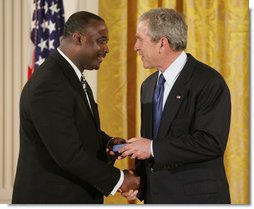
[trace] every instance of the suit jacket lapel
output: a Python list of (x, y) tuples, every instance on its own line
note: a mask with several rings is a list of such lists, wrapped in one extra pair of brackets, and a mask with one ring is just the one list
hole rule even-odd
[(187, 90), (184, 85), (179, 84), (178, 86), (174, 86), (171, 91), (169, 95), (165, 104), (161, 119), (160, 126), (158, 132), (158, 137), (163, 136), (165, 136), (168, 130), (168, 129), (172, 122), (181, 104), (181, 103), (184, 99), (187, 92)]
[[(86, 106), (86, 107), (89, 111), (89, 113), (94, 120), (97, 127), (98, 127), (98, 120), (94, 118), (92, 113), (91, 112), (90, 107), (88, 102), (83, 88), (80, 81), (77, 76), (75, 72), (71, 66), (60, 54), (57, 50), (50, 56), (53, 56), (56, 61), (61, 65), (61, 69), (66, 77), (69, 81), (72, 86), (78, 93), (82, 98)], [(95, 113), (96, 112), (93, 107), (94, 112), (94, 115), (98, 115), (98, 113)], [(93, 102), (90, 103), (94, 103), (94, 100), (92, 99)], [(91, 104), (91, 106), (94, 106), (94, 104)], [(88, 96), (91, 98), (91, 97), (93, 98), (92, 96)], [(90, 94), (92, 94), (91, 91)]]
[(187, 54), (188, 55), (188, 59), (183, 69), (175, 83), (170, 92), (166, 101), (162, 115), (160, 126), (158, 132), (158, 137), (163, 136), (165, 136), (182, 102), (187, 94), (188, 90), (188, 81), (190, 80), (193, 70), (193, 65), (194, 59), (191, 55)]
[(148, 79), (150, 79), (149, 82), (146, 82), (142, 84), (146, 86), (142, 86), (142, 96), (141, 100), (142, 104), (142, 128), (141, 126), (142, 136), (143, 136), (147, 138), (151, 138), (152, 140), (153, 126), (153, 105), (152, 103), (154, 90), (155, 88), (158, 75), (158, 72), (156, 72)]
[(100, 124), (99, 119), (98, 109), (92, 93), (92, 91), (88, 83), (86, 81), (87, 87), (87, 91), (89, 98), (91, 106), (93, 112), (93, 116), (94, 118), (98, 129), (100, 128)]

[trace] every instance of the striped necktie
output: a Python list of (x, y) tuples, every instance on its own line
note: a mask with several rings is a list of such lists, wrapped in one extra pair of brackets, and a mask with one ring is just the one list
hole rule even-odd
[(89, 97), (87, 90), (87, 86), (85, 77), (82, 73), (81, 76), (81, 83), (86, 96), (90, 109), (92, 113), (93, 116), (93, 111), (91, 105)]

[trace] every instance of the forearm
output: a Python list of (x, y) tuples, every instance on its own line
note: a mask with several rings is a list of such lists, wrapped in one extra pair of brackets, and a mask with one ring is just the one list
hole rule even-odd
[(193, 134), (194, 135), (187, 134), (177, 137), (166, 137), (163, 139), (153, 142), (154, 159), (156, 163), (163, 164), (171, 164), (178, 163), (182, 164), (199, 162), (216, 158), (223, 155), (227, 138), (222, 139), (217, 137), (216, 134), (212, 135), (202, 131), (200, 131)]

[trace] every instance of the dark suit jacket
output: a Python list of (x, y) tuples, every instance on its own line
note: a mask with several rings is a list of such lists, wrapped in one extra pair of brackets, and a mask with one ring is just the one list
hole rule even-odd
[[(145, 203), (207, 203), (230, 203), (229, 189), (223, 162), (223, 157), (229, 133), (231, 108), (230, 95), (229, 90), (224, 80), (220, 74), (210, 67), (198, 61), (188, 54), (187, 62), (184, 67), (174, 85), (168, 97), (163, 111), (158, 135), (153, 141), (154, 158), (149, 160), (136, 162), (136, 173), (142, 176), (142, 187), (141, 198), (145, 199)], [(147, 78), (143, 83), (141, 89), (141, 136), (152, 139), (152, 101), (153, 93), (156, 83), (158, 71)]]
[(88, 85), (88, 91), (93, 109), (94, 117), (92, 116), (84, 91), (78, 78), (70, 64), (56, 50), (41, 66), (33, 75), (24, 88), (21, 95), (20, 104), (20, 150), (12, 200), (13, 203), (103, 203), (103, 195), (109, 195), (120, 178), (120, 171), (107, 163), (106, 151), (106, 144), (110, 137), (101, 131), (97, 106), (93, 99), (90, 87)]

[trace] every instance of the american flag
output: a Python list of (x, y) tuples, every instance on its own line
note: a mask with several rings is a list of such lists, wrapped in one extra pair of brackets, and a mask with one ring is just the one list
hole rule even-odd
[(30, 38), (31, 40), (30, 49), (31, 55), (28, 68), (28, 79), (32, 74), (45, 60), (51, 52), (59, 46), (60, 42), (60, 38), (62, 35), (65, 21), (64, 18), (64, 9), (62, 0), (34, 0), (35, 10), (34, 8), (32, 21), (31, 34)]

